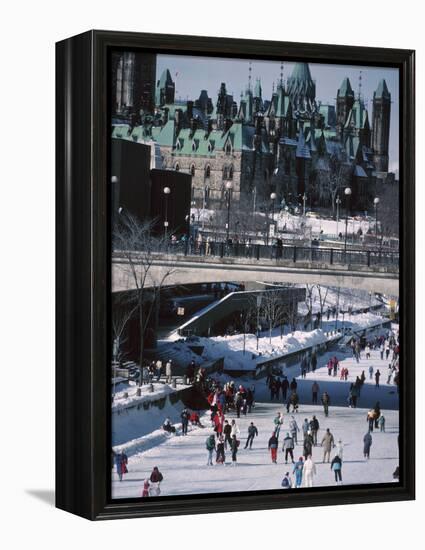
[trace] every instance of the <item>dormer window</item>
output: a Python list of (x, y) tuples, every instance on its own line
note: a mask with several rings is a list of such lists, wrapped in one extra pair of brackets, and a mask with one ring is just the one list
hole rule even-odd
[(230, 155), (232, 151), (231, 144), (228, 142), (226, 145), (226, 146), (225, 150), (226, 154)]
[(196, 151), (196, 143), (194, 142), (192, 142), (192, 151)]

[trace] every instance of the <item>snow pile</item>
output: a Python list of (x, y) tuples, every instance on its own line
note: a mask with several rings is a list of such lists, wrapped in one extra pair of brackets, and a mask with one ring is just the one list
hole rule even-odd
[[(326, 329), (330, 332), (334, 330), (335, 322), (324, 323), (325, 330), (321, 329), (310, 331), (304, 331), (298, 330), (290, 334), (280, 335), (280, 328), (273, 329), (271, 341), (267, 332), (261, 333), (257, 349), (257, 337), (253, 334), (238, 334), (229, 336), (205, 337), (192, 337), (183, 342), (175, 343), (173, 347), (174, 357), (178, 357), (180, 364), (189, 364), (193, 357), (193, 353), (188, 346), (192, 344), (205, 347), (202, 356), (202, 361), (211, 361), (224, 358), (224, 366), (225, 370), (250, 371), (255, 370), (256, 366), (268, 359), (275, 358), (323, 344), (328, 341), (339, 338), (337, 334), (326, 336)], [(346, 328), (355, 331), (381, 325), (383, 320), (380, 316), (370, 313), (365, 313), (351, 316), (344, 324)], [(341, 327), (341, 318), (338, 326)], [(244, 350), (244, 338), (245, 340), (245, 354)]]
[[(138, 385), (134, 382), (130, 382), (129, 387), (124, 391), (117, 392), (112, 405), (112, 411), (122, 410), (134, 405), (138, 405), (148, 401), (154, 401), (166, 396), (177, 391), (179, 389), (183, 389), (189, 386), (179, 385), (177, 389), (172, 389), (168, 384), (157, 383), (159, 384), (153, 384), (154, 388), (153, 392), (149, 391), (150, 384), (146, 385), (140, 386), (141, 394), (139, 397), (137, 394)], [(128, 397), (124, 397), (126, 392), (128, 393)]]

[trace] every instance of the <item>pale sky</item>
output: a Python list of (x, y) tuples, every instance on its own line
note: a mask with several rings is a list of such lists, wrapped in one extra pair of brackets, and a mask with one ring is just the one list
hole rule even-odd
[[(157, 55), (157, 80), (164, 69), (168, 68), (176, 85), (176, 98), (187, 99), (196, 99), (202, 89), (206, 89), (215, 104), (221, 82), (225, 82), (228, 93), (232, 93), (239, 104), (241, 94), (247, 86), (249, 71), (249, 60), (187, 56)], [(353, 89), (357, 95), (359, 88), (359, 75), (362, 70), (361, 92), (369, 112), (369, 120), (372, 124), (372, 107), (373, 93), (381, 79), (385, 78), (391, 97), (390, 146), (389, 156), (390, 170), (398, 173), (399, 149), (399, 70), (394, 68), (309, 63), (312, 78), (316, 81), (316, 100), (326, 103), (335, 104), (336, 93), (344, 77), (349, 77)], [(270, 99), (272, 92), (272, 84), (280, 79), (280, 62), (252, 60), (252, 86), (257, 78), (261, 79), (263, 99)], [(283, 75), (284, 81), (291, 74), (294, 63), (283, 61)]]

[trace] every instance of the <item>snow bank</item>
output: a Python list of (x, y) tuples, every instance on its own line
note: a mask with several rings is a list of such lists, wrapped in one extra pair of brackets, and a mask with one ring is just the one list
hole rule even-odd
[[(137, 397), (137, 391), (138, 385), (134, 382), (130, 382), (125, 391), (117, 392), (114, 400), (112, 404), (112, 412), (128, 408), (130, 406), (142, 404), (148, 401), (154, 401), (180, 390), (190, 386), (180, 384), (176, 389), (172, 388), (167, 384), (160, 384), (162, 383), (153, 384), (154, 388), (153, 392), (149, 391), (150, 384), (144, 385), (140, 387), (141, 391), (141, 395)], [(128, 397), (124, 397), (126, 392), (128, 393)]]
[[(338, 338), (338, 335), (326, 336), (325, 331), (333, 332), (335, 322), (324, 322), (325, 329), (318, 329), (311, 331), (303, 331), (299, 330), (286, 335), (281, 336), (279, 327), (273, 331), (271, 341), (267, 332), (261, 333), (257, 349), (257, 339), (255, 334), (239, 334), (230, 336), (204, 337), (192, 337), (173, 346), (173, 351), (181, 364), (187, 364), (193, 359), (193, 353), (188, 346), (192, 344), (205, 347), (202, 356), (202, 361), (210, 361), (224, 358), (224, 370), (253, 371), (260, 364), (267, 360), (284, 356), (291, 353), (323, 344)], [(355, 331), (382, 325), (383, 320), (381, 316), (370, 313), (353, 315), (343, 323), (346, 328)], [(340, 328), (342, 319), (338, 321)], [(244, 338), (245, 340), (245, 354), (244, 350)]]

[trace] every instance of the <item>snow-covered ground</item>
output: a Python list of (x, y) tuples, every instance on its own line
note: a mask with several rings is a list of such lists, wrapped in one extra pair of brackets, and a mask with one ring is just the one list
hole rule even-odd
[[(283, 210), (274, 214), (274, 219), (277, 223), (279, 230), (283, 230), (284, 226), (289, 231), (298, 231), (301, 223), (305, 223), (307, 227), (311, 230), (312, 235), (319, 235), (322, 230), (325, 235), (336, 236), (341, 232), (345, 232), (345, 214), (340, 213), (340, 218), (338, 222), (335, 220), (318, 216), (302, 216), (301, 213), (295, 215)], [(369, 216), (367, 217), (348, 217), (348, 234), (356, 233), (360, 228), (364, 235), (371, 227), (374, 231), (375, 225), (375, 219)], [(192, 208), (191, 213), (198, 222), (205, 222), (207, 227), (210, 220), (217, 213), (213, 210)], [(266, 217), (266, 213), (256, 213), (261, 216)]]
[[(339, 319), (342, 320), (342, 311), (347, 311), (351, 308), (357, 310), (384, 305), (386, 304), (373, 294), (363, 290), (357, 289), (330, 287), (321, 287), (320, 289), (322, 296), (319, 295), (319, 290), (317, 285), (310, 285), (311, 293), (311, 299), (312, 311), (315, 315), (321, 310), (320, 303), (322, 300), (325, 319), (327, 309), (336, 307), (340, 310)], [(306, 301), (298, 303), (298, 310), (299, 314), (304, 315), (308, 313), (307, 305), (310, 301), (309, 294), (306, 288)], [(305, 285), (300, 286), (305, 287)]]
[[(258, 362), (262, 362), (266, 358), (276, 357), (321, 344), (337, 336), (328, 336), (324, 333), (335, 330), (335, 320), (323, 322), (323, 328), (311, 331), (304, 331), (300, 330), (281, 336), (280, 328), (273, 329), (271, 341), (267, 331), (262, 332), (259, 341), (257, 351), (257, 339), (255, 334), (238, 334), (230, 336), (204, 337), (198, 337), (194, 340), (187, 342), (175, 342), (172, 346), (174, 357), (182, 364), (189, 364), (193, 357), (193, 353), (188, 346), (194, 344), (205, 347), (201, 359), (208, 361), (224, 358), (224, 365), (226, 370), (254, 370)], [(371, 313), (365, 313), (345, 317), (344, 327), (354, 331), (375, 326), (382, 323), (382, 317)], [(338, 327), (342, 327), (342, 318), (340, 317)], [(243, 352), (244, 346), (245, 339), (245, 353)], [(167, 346), (170, 342), (165, 342)]]
[[(285, 413), (278, 454), (278, 464), (272, 464), (266, 447), (273, 428), (273, 420), (278, 410), (284, 410), (276, 404), (268, 403), (258, 403), (253, 413), (238, 420), (241, 443), (237, 457), (237, 467), (232, 467), (230, 453), (226, 452), (226, 465), (207, 466), (206, 438), (213, 430), (209, 427), (193, 429), (187, 436), (173, 436), (165, 438), (162, 443), (147, 450), (130, 456), (128, 467), (129, 472), (120, 483), (114, 471), (112, 475), (112, 498), (136, 498), (141, 496), (144, 479), (148, 478), (154, 466), (158, 466), (164, 477), (161, 487), (161, 495), (175, 495), (278, 489), (287, 470), (292, 474), (292, 465), (285, 465), (281, 450), (282, 434), (286, 433), (290, 416)], [(296, 416), (299, 426), (305, 418), (310, 419), (314, 413), (320, 422), (319, 443), (326, 428), (330, 428), (336, 442), (341, 438), (344, 443), (342, 477), (344, 485), (353, 484), (388, 483), (393, 481), (392, 474), (398, 464), (398, 411), (383, 410), (386, 420), (386, 432), (382, 433), (374, 431), (370, 460), (365, 460), (363, 456), (363, 436), (367, 432), (366, 409), (332, 408), (329, 417), (325, 419), (321, 407), (303, 404)], [(328, 463), (322, 464), (322, 449), (316, 446), (313, 450), (313, 459), (316, 463), (317, 475), (314, 480), (314, 486), (335, 486), (334, 476)], [(252, 420), (257, 427), (260, 435), (254, 440), (253, 450), (244, 450), (247, 428)], [(301, 437), (294, 454), (295, 459), (302, 455)]]

